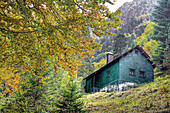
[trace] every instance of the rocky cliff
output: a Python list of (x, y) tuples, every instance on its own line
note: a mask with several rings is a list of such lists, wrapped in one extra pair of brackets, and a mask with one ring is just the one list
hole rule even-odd
[(138, 17), (142, 15), (151, 14), (154, 8), (153, 9), (153, 5), (155, 5), (157, 0), (134, 0), (131, 2), (127, 2), (122, 5), (119, 9), (122, 9), (122, 13), (123, 13), (122, 17), (121, 17), (123, 21), (127, 22), (131, 20), (133, 18)]

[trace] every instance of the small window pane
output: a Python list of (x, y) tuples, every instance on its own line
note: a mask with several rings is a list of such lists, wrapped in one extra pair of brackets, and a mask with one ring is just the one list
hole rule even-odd
[(144, 71), (140, 71), (140, 72), (139, 76), (142, 77), (144, 77)]
[(110, 71), (111, 70), (107, 71), (107, 77), (110, 77)]
[(130, 69), (130, 73), (129, 74), (131, 75), (135, 75), (135, 69)]

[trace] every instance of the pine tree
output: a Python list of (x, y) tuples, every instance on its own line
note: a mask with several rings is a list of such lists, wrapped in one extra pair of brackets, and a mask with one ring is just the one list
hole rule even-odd
[(169, 46), (168, 42), (169, 38), (168, 37), (170, 18), (170, 1), (168, 0), (158, 0), (158, 5), (154, 6), (154, 10), (152, 14), (153, 18), (154, 18), (153, 21), (157, 24), (154, 28), (154, 31), (152, 39), (159, 41), (161, 41), (162, 42), (160, 47), (157, 51), (158, 56), (155, 56), (154, 60), (156, 61), (157, 65), (161, 66), (160, 69), (162, 70), (167, 68), (168, 66), (167, 62), (168, 62), (166, 58), (168, 56), (166, 56), (169, 50)]
[(57, 112), (80, 112), (83, 106), (83, 101), (79, 99), (82, 97), (83, 93), (81, 93), (81, 90), (80, 90), (76, 80), (73, 79), (75, 78), (69, 77), (67, 79), (69, 82), (66, 83), (66, 80), (64, 79), (60, 82), (63, 83), (60, 88), (58, 92), (59, 96), (58, 98), (57, 96), (57, 100), (55, 105), (57, 108)]
[(157, 25), (156, 27), (155, 25), (155, 31), (154, 36), (155, 34), (154, 38), (159, 40), (165, 42), (168, 37), (168, 23), (170, 23), (170, 1), (168, 0), (158, 0), (158, 5), (154, 6), (154, 10), (152, 14), (153, 18), (154, 17), (153, 21), (158, 24)]

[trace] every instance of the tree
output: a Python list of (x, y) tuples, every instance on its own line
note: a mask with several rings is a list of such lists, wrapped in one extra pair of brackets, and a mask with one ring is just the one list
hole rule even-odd
[(134, 45), (140, 45), (142, 48), (143, 46), (143, 48), (151, 57), (151, 59), (153, 55), (156, 54), (156, 51), (159, 47), (161, 42), (159, 41), (154, 40), (152, 39), (154, 28), (155, 24), (156, 25), (154, 22), (150, 22), (146, 27), (144, 30), (144, 31), (141, 36), (137, 37), (134, 41)]
[(99, 70), (99, 69), (105, 65), (106, 65), (106, 60), (107, 59), (103, 58), (98, 62), (93, 62), (94, 68), (95, 66), (95, 71)]
[(95, 71), (93, 70), (95, 70), (91, 60), (91, 58), (87, 58), (83, 61), (82, 62), (83, 65), (79, 67), (81, 68), (79, 71), (79, 75), (82, 76), (84, 77), (82, 78), (86, 77), (93, 72)]
[(47, 100), (42, 96), (45, 92), (45, 86), (42, 81), (42, 78), (40, 78), (37, 76), (33, 76), (29, 73), (25, 73), (24, 76), (25, 82), (21, 83), (20, 82), (21, 89), (17, 91), (13, 91), (13, 96), (9, 95), (6, 97), (2, 97), (1, 99), (0, 108), (5, 112), (35, 112), (40, 112), (45, 111), (45, 106), (47, 105), (43, 102)]
[[(43, 77), (39, 76), (32, 75), (30, 72), (23, 73), (20, 79), (16, 78), (16, 79), (24, 81), (22, 82), (19, 81), (18, 84), (13, 84), (5, 87), (4, 85), (4, 89), (5, 88), (15, 87), (15, 89), (7, 90), (2, 91), (2, 95), (0, 97), (0, 110), (4, 112), (47, 112), (51, 112), (52, 106), (54, 102), (57, 95), (57, 93), (61, 84), (62, 83), (60, 83), (64, 75), (65, 77), (67, 73), (67, 72), (64, 71), (64, 69), (59, 68), (58, 74), (55, 73), (55, 70), (53, 70), (53, 67), (50, 67), (51, 62), (50, 61), (47, 65), (48, 70), (43, 72)], [(36, 70), (38, 71), (34, 72), (36, 74), (41, 70)], [(10, 83), (6, 83), (5, 85), (8, 84)]]
[(158, 5), (154, 6), (154, 10), (152, 14), (153, 18), (154, 18), (153, 20), (156, 24), (154, 28), (154, 34), (152, 38), (154, 39), (162, 42), (161, 47), (158, 51), (157, 54), (160, 54), (160, 56), (155, 58), (155, 60), (160, 61), (156, 63), (161, 66), (160, 70), (164, 69), (168, 69), (169, 64), (167, 59), (166, 58), (167, 55), (169, 51), (169, 42), (168, 44), (169, 38), (168, 39), (169, 32), (168, 34), (169, 30), (170, 16), (170, 1), (168, 0), (158, 0)]
[(22, 73), (13, 73), (9, 70), (4, 68), (0, 68), (1, 72), (0, 77), (0, 98), (3, 97), (7, 97), (9, 95), (13, 95), (13, 91), (18, 91), (21, 89), (21, 85), (20, 87), (19, 83), (23, 83), (23, 82), (20, 75)]
[(83, 107), (83, 101), (79, 99), (82, 97), (83, 93), (81, 93), (81, 91), (77, 81), (73, 78), (68, 76), (69, 77), (64, 77), (66, 78), (62, 80), (60, 89), (59, 89), (58, 93), (59, 97), (58, 96), (54, 105), (57, 107), (57, 111), (60, 112), (80, 112)]
[(124, 51), (125, 49), (129, 38), (127, 38), (124, 34), (118, 33), (120, 34), (116, 35), (112, 49), (113, 49), (113, 54), (115, 59), (116, 58), (121, 55)]
[(141, 45), (143, 47), (145, 44), (146, 43), (151, 39), (153, 32), (155, 24), (154, 22), (150, 22), (145, 28), (144, 31), (141, 36), (138, 37), (134, 40), (134, 44), (137, 45)]
[[(81, 64), (81, 59), (83, 59), (84, 54), (88, 53), (91, 55), (94, 50), (99, 48), (99, 44), (94, 41), (92, 36), (90, 39), (88, 34), (89, 30), (89, 27), (92, 28), (92, 32), (97, 36), (100, 37), (104, 34), (110, 34), (107, 30), (112, 27), (117, 28), (122, 23), (121, 19), (117, 15), (121, 14), (120, 9), (113, 13), (110, 12), (108, 8), (104, 5), (107, 0), (68, 0), (56, 1), (50, 0), (46, 1), (40, 0), (37, 1), (33, 0), (25, 1), (27, 0), (7, 0), (3, 1), (0, 1), (0, 40), (0, 67), (10, 70), (13, 74), (16, 69), (14, 66), (22, 67), (22, 72), (28, 71), (37, 76), (42, 76), (42, 72), (49, 69), (46, 68), (47, 64), (46, 58), (50, 57), (54, 68), (56, 72), (58, 71), (57, 67), (60, 67), (68, 71), (68, 73), (71, 77), (77, 73), (78, 68)], [(108, 3), (114, 3), (109, 0)], [(38, 70), (37, 74), (33, 73)]]
[[(82, 61), (82, 65), (80, 66), (80, 70), (78, 72), (78, 77), (81, 78), (79, 77), (84, 78), (86, 77), (95, 71), (95, 68), (91, 60), (91, 56), (90, 58), (88, 54), (87, 57)], [(83, 80), (79, 83), (81, 84), (81, 88), (83, 91), (86, 84), (86, 82), (87, 81)]]
[[(140, 45), (147, 53), (148, 54), (150, 55), (152, 61), (157, 64), (158, 61), (154, 58), (156, 57), (158, 57), (161, 55), (157, 52), (160, 48), (161, 42), (157, 40), (153, 40), (152, 38), (153, 36), (154, 26), (157, 25), (153, 22), (150, 22), (146, 27), (144, 30), (144, 31), (141, 36), (137, 37), (134, 41), (134, 45), (137, 46), (135, 45)], [(156, 66), (157, 70), (159, 69), (159, 65)]]

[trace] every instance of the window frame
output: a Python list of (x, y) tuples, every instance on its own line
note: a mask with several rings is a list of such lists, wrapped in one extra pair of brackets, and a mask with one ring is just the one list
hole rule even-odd
[(131, 68), (129, 68), (129, 75), (133, 76), (137, 76), (135, 74), (135, 69)]
[[(144, 78), (145, 76), (145, 71), (139, 71), (139, 77)], [(142, 73), (142, 77), (141, 75)]]
[(107, 73), (107, 78), (109, 78), (111, 74), (110, 75), (110, 70), (108, 70)]

